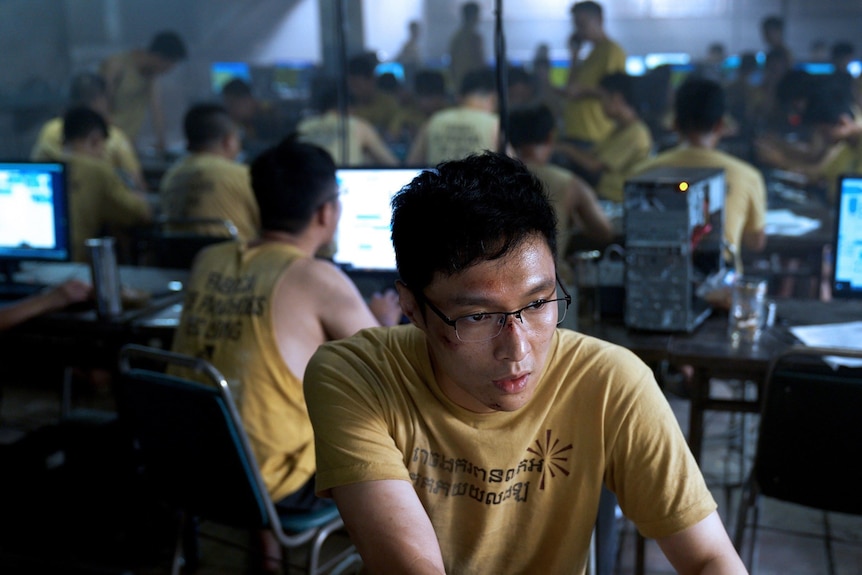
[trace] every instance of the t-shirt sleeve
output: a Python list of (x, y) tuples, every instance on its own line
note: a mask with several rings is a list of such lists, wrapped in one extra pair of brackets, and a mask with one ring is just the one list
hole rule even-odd
[(403, 455), (394, 442), (386, 412), (386, 400), (381, 396), (383, 387), (377, 384), (381, 375), (372, 369), (373, 363), (362, 359), (363, 352), (346, 339), (321, 346), (309, 362), (303, 379), (305, 396), (314, 430), (317, 463), (316, 490), (319, 495), (328, 496), (331, 488), (356, 482), (387, 479), (410, 480)]
[(763, 178), (759, 173), (753, 174), (752, 193), (750, 200), (751, 204), (749, 207), (749, 215), (746, 221), (745, 230), (751, 232), (758, 232), (764, 229), (766, 224), (766, 214), (767, 208), (766, 187)]

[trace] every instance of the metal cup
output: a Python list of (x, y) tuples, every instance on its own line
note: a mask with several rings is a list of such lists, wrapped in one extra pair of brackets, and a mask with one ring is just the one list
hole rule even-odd
[(114, 318), (122, 312), (122, 305), (120, 295), (120, 281), (115, 249), (115, 240), (111, 236), (101, 238), (93, 238), (85, 240), (85, 244), (89, 252), (91, 263), (91, 273), (96, 299), (98, 317), (105, 319)]

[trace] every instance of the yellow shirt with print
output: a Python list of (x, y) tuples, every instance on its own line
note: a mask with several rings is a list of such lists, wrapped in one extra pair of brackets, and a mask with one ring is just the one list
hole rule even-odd
[(653, 142), (651, 133), (647, 125), (639, 120), (615, 130), (595, 147), (595, 154), (605, 167), (596, 186), (596, 191), (600, 197), (610, 200), (619, 202), (623, 201), (623, 190), (625, 181), (630, 175), (635, 166), (649, 157), (652, 152)]
[(140, 73), (134, 63), (131, 51), (113, 56), (109, 59), (119, 63), (120, 71), (117, 82), (112, 91), (113, 96), (111, 102), (112, 122), (123, 130), (132, 140), (138, 136), (149, 108), (151, 95), (154, 84), (154, 79)]
[[(586, 97), (567, 100), (564, 112), (564, 134), (566, 138), (597, 143), (607, 137), (613, 129), (613, 122), (604, 114), (599, 97)], [(597, 43), (583, 62), (571, 71), (578, 85), (585, 88), (597, 88), (602, 78), (607, 74), (625, 71), (626, 54), (620, 45), (609, 39), (606, 39)]]

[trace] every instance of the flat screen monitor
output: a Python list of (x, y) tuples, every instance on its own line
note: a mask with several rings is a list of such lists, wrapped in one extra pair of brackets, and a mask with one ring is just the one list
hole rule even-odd
[(220, 94), (222, 89), (225, 84), (234, 79), (241, 79), (250, 84), (252, 80), (251, 70), (249, 64), (244, 62), (215, 62), (211, 64), (210, 72), (211, 86), (214, 94)]
[(70, 242), (68, 216), (66, 165), (60, 162), (16, 162), (0, 162), (0, 272), (10, 274), (13, 267), (22, 260), (66, 261), (70, 259)]
[(336, 236), (337, 249), (333, 257), (334, 262), (348, 272), (395, 272), (396, 268), (394, 251), (391, 240), (391, 197), (423, 171), (419, 168), (386, 168), (354, 167), (350, 168), (339, 168), (336, 175), (339, 187), (342, 209)]
[(833, 246), (833, 264), (832, 295), (836, 298), (862, 298), (862, 174), (839, 176), (837, 191), (835, 231)]
[(832, 75), (835, 71), (835, 65), (829, 62), (798, 62), (795, 66), (796, 69), (804, 71), (809, 74), (814, 75)]

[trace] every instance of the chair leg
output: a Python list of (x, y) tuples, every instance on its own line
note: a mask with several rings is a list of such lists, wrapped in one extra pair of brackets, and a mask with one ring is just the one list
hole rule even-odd
[(822, 511), (824, 527), (824, 542), (826, 555), (828, 566), (828, 571), (829, 575), (835, 575), (836, 571), (832, 543), (832, 535), (828, 512)]
[(186, 528), (186, 516), (184, 512), (179, 512), (177, 516), (177, 522), (174, 548), (172, 556), (170, 574), (173, 575), (180, 575), (184, 564), (184, 543)]

